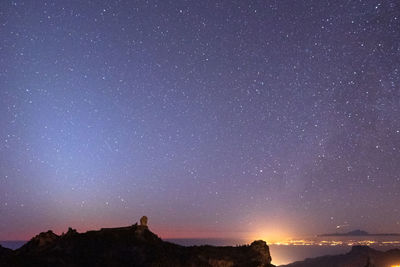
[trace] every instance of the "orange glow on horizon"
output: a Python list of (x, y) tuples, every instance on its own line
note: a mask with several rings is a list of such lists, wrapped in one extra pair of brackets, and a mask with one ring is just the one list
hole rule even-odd
[(262, 232), (251, 235), (251, 240), (263, 240), (267, 242), (267, 244), (282, 244), (286, 242), (288, 240), (290, 240), (291, 236), (292, 235), (287, 232), (279, 229), (274, 229), (274, 230), (266, 232)]

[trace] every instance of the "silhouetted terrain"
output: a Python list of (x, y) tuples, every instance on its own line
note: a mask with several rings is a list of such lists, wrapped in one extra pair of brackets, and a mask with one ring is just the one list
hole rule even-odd
[[(0, 246), (0, 266), (11, 267), (39, 266), (43, 267), (58, 266), (62, 267), (91, 266), (111, 266), (116, 267), (120, 266), (167, 267), (194, 267), (198, 266), (205, 267), (275, 267), (271, 263), (270, 249), (264, 241), (255, 241), (250, 245), (233, 247), (199, 246), (186, 247), (163, 241), (147, 228), (147, 218), (143, 217), (140, 226), (136, 224), (128, 227), (114, 228), (104, 228), (98, 231), (89, 231), (85, 233), (80, 233), (70, 228), (66, 234), (57, 235), (51, 231), (40, 233), (19, 249), (13, 250)], [(400, 264), (400, 249), (395, 249), (384, 252), (375, 250), (365, 246), (354, 246), (349, 253), (341, 255), (319, 257), (293, 263), (283, 266), (290, 267), (386, 267)]]
[(19, 249), (14, 251), (0, 247), (0, 266), (66, 266), (70, 267), (77, 266), (168, 266), (174, 267), (185, 266), (205, 266), (226, 267), (231, 266), (256, 267), (272, 267), (269, 248), (264, 241), (256, 241), (247, 246), (230, 247), (197, 246), (185, 247), (163, 241), (145, 226), (136, 224), (129, 227), (102, 229), (98, 231), (89, 231), (85, 233), (79, 233), (71, 229), (65, 234), (59, 236), (50, 231), (39, 234)]
[(328, 236), (400, 236), (400, 234), (398, 233), (377, 233), (371, 234), (365, 231), (359, 230), (356, 230), (345, 233), (332, 233), (317, 235), (321, 237)]
[(14, 252), (11, 249), (5, 248), (0, 245), (0, 262), (1, 264), (1, 260), (5, 257), (10, 255)]
[(354, 246), (349, 253), (341, 255), (328, 256), (324, 256), (305, 260), (289, 264), (283, 266), (290, 267), (390, 267), (396, 265), (400, 265), (400, 249), (395, 249), (384, 252), (375, 250), (366, 246)]

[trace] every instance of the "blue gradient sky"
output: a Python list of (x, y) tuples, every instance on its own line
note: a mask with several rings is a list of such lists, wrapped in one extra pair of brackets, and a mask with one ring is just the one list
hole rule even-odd
[(400, 4), (396, 1), (191, 1), (0, 1), (0, 239), (26, 239), (43, 230), (66, 231), (68, 226), (83, 230), (133, 224), (143, 215), (148, 215), (152, 229), (163, 237), (285, 237), (331, 232), (341, 225), (347, 230), (359, 228), (374, 232), (400, 232), (400, 87)]

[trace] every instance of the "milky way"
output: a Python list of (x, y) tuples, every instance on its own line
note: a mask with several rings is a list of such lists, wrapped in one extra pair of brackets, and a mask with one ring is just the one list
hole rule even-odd
[(399, 1), (316, 1), (175, 1), (4, 1), (0, 6), (0, 239), (25, 239), (43, 230), (65, 231), (69, 225), (81, 231), (103, 227), (134, 224), (142, 215), (148, 215), (151, 228), (164, 237), (244, 237), (261, 235), (303, 235), (335, 231), (338, 226), (348, 230), (362, 229), (374, 232), (400, 232), (400, 11)]

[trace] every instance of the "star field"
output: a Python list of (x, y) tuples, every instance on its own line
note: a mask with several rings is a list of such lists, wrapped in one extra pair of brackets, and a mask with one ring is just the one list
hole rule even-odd
[(80, 230), (133, 224), (142, 214), (149, 217), (151, 227), (163, 237), (244, 237), (261, 232), (295, 236), (331, 232), (339, 226), (376, 232), (400, 232), (400, 3), (391, 0), (343, 1), (189, 1), (0, 1), (0, 239), (25, 239), (43, 230), (65, 231), (69, 225)]

